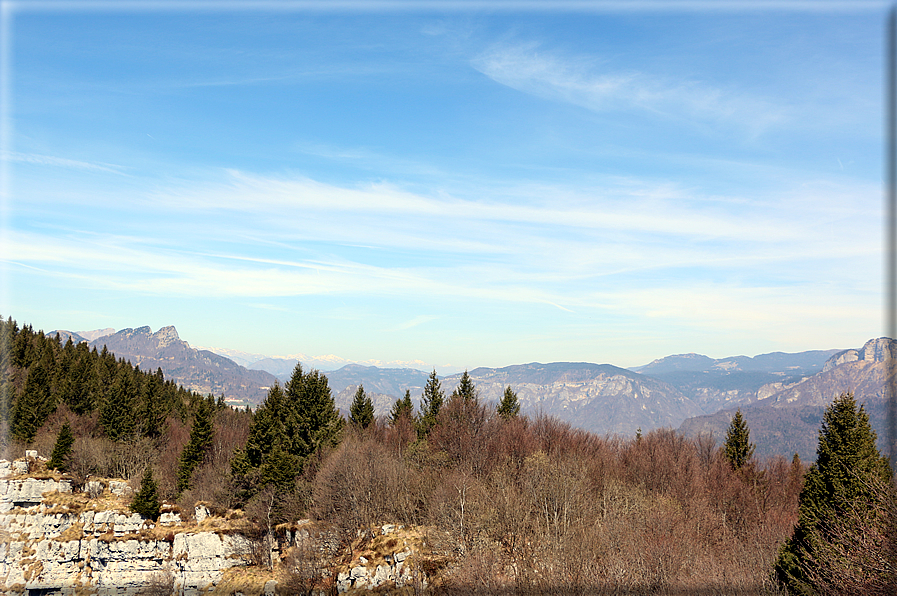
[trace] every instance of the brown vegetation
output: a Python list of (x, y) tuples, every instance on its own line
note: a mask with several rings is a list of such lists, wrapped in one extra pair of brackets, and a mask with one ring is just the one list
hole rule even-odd
[(381, 423), (349, 436), (325, 462), (314, 480), (314, 514), (340, 527), (348, 538), (358, 529), (380, 523), (402, 523), (435, 526), (454, 537), (453, 559), (441, 590), (447, 593), (690, 593), (719, 590), (736, 594), (776, 593), (769, 574), (779, 544), (790, 535), (796, 516), (803, 467), (778, 457), (733, 471), (724, 456), (706, 440), (688, 440), (670, 430), (657, 430), (633, 441), (596, 437), (551, 418), (501, 420), (484, 412), (453, 412), (449, 403), (428, 442), (409, 443), (401, 455), (396, 448), (399, 429)]

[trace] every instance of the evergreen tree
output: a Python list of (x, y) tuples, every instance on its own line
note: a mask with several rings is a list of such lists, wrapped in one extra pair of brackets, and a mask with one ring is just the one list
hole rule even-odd
[(283, 450), (283, 446), (279, 444), (274, 446), (259, 468), (259, 486), (264, 486), (271, 484), (282, 490), (287, 490), (293, 485), (296, 476), (302, 468), (302, 462), (299, 457)]
[(37, 431), (55, 409), (56, 405), (51, 388), (51, 377), (53, 373), (54, 360), (48, 352), (32, 364), (27, 375), (24, 389), (15, 401), (12, 414), (12, 431), (15, 437), (24, 442), (31, 442)]
[(756, 446), (750, 442), (750, 432), (746, 422), (739, 408), (732, 419), (729, 426), (725, 442), (723, 447), (724, 453), (732, 468), (736, 471), (746, 465), (753, 455)]
[(91, 352), (87, 343), (83, 342), (75, 346), (73, 361), (69, 371), (69, 380), (63, 400), (74, 413), (81, 415), (91, 412), (95, 406), (91, 389), (91, 377), (95, 367), (93, 359), (97, 354)]
[(429, 376), (421, 398), (421, 412), (419, 422), (418, 434), (422, 437), (427, 436), (432, 428), (436, 423), (437, 417), (445, 399), (443, 391), (435, 369)]
[(206, 399), (201, 401), (198, 406), (191, 429), (190, 440), (182, 452), (179, 462), (177, 488), (179, 493), (190, 489), (190, 479), (195, 469), (202, 463), (206, 453), (212, 444), (214, 435), (213, 422), (215, 407), (214, 399), (211, 395)]
[(47, 468), (66, 471), (68, 464), (68, 459), (71, 453), (74, 442), (74, 437), (68, 422), (65, 422), (58, 434), (50, 459), (47, 464)]
[(355, 425), (363, 429), (368, 427), (374, 421), (374, 407), (371, 399), (365, 392), (362, 384), (359, 385), (350, 408), (350, 422)]
[(453, 392), (453, 396), (456, 396), (470, 402), (478, 403), (478, 393), (473, 382), (466, 369), (462, 375), (458, 387)]
[(154, 374), (145, 375), (142, 397), (140, 421), (142, 425), (142, 435), (155, 438), (162, 434), (166, 418), (170, 409), (165, 398), (165, 387), (164, 376), (160, 367)]
[(115, 375), (115, 379), (107, 397), (100, 410), (99, 422), (108, 438), (117, 441), (123, 441), (132, 437), (137, 427), (136, 404), (138, 397), (138, 388), (135, 382), (133, 369), (126, 363), (118, 364), (118, 369)]
[[(890, 487), (892, 473), (887, 459), (880, 454), (876, 446), (876, 433), (871, 429), (868, 416), (863, 406), (857, 408), (854, 396), (850, 392), (839, 395), (825, 411), (819, 437), (816, 462), (811, 466), (804, 479), (804, 486), (800, 494), (798, 523), (791, 537), (781, 548), (775, 566), (777, 580), (792, 594), (808, 595), (817, 593), (813, 578), (828, 575), (837, 576), (837, 570), (821, 568), (829, 564), (836, 566), (846, 564), (843, 560), (831, 561), (826, 558), (827, 545), (840, 538), (831, 532), (842, 516), (869, 518), (876, 509), (875, 501), (881, 498), (881, 487)], [(882, 523), (882, 520), (868, 519), (872, 523)]]
[(249, 487), (248, 494), (261, 488), (267, 483), (272, 482), (280, 486), (287, 486), (286, 479), (292, 479), (301, 472), (306, 460), (324, 447), (337, 445), (344, 421), (335, 406), (326, 377), (315, 370), (306, 374), (298, 363), (285, 389), (275, 382), (263, 403), (254, 414), (245, 450), (238, 452), (232, 461), (232, 473), (245, 481), (258, 472), (260, 485)]
[(315, 369), (305, 374), (298, 362), (285, 392), (286, 402), (290, 405), (287, 420), (287, 431), (292, 447), (286, 451), (304, 459), (326, 447), (336, 445), (345, 422), (335, 405), (328, 383), (327, 377)]
[(497, 408), (497, 412), (502, 419), (507, 420), (518, 416), (521, 407), (516, 394), (511, 388), (509, 384), (505, 390), (502, 398)]
[(405, 395), (402, 399), (398, 399), (393, 406), (389, 418), (391, 424), (395, 425), (403, 416), (407, 416), (412, 421), (414, 417), (414, 408), (410, 391), (406, 389)]
[(284, 419), (287, 414), (287, 409), (284, 403), (285, 396), (279, 383), (275, 382), (269, 390), (264, 402), (256, 409), (250, 429), (245, 451), (247, 465), (251, 468), (257, 468), (261, 465), (264, 458), (272, 449), (276, 445), (281, 445), (287, 442), (284, 427)]
[(135, 496), (130, 505), (130, 509), (146, 518), (154, 520), (157, 519), (160, 513), (161, 505), (158, 495), (157, 486), (153, 478), (152, 470), (148, 467), (145, 472), (141, 482), (141, 488)]

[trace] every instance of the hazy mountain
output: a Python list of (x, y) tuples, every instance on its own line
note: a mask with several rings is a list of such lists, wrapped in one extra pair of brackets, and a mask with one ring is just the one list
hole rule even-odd
[(110, 328), (99, 329), (87, 331), (79, 331), (75, 333), (83, 338), (88, 341), (92, 341), (101, 337), (114, 334), (116, 332), (115, 329), (110, 327)]
[[(858, 403), (865, 403), (873, 427), (878, 433), (880, 447), (884, 448), (886, 425), (885, 413), (887, 369), (885, 358), (889, 350), (897, 356), (897, 341), (881, 338), (868, 341), (863, 348), (839, 351), (825, 361), (821, 372), (784, 387), (754, 403), (740, 406), (751, 431), (752, 440), (757, 444), (757, 456), (780, 454), (789, 456), (796, 452), (803, 459), (814, 460), (822, 414), (825, 407), (842, 392), (853, 391)], [(711, 433), (721, 442), (724, 438), (730, 419), (736, 408), (730, 407), (711, 414), (686, 420), (680, 427), (681, 431), (691, 436), (701, 433)]]
[[(820, 419), (825, 406), (842, 391), (853, 390), (873, 416), (873, 426), (884, 436), (885, 357), (889, 351), (897, 356), (897, 344), (891, 340), (877, 338), (858, 349), (810, 351), (792, 354), (776, 353), (715, 359), (697, 354), (683, 354), (662, 358), (632, 371), (607, 364), (575, 363), (534, 363), (497, 368), (478, 368), (469, 372), (484, 403), (497, 402), (508, 385), (516, 392), (525, 413), (554, 415), (576, 426), (601, 434), (614, 433), (631, 436), (638, 427), (644, 432), (663, 426), (678, 427), (687, 434), (710, 432), (721, 442), (734, 410), (740, 406), (751, 428), (758, 455), (799, 453), (803, 459), (813, 459)], [(167, 378), (204, 394), (210, 393), (259, 404), (277, 376), (286, 381), (299, 358), (266, 358), (249, 363), (253, 370), (208, 350), (199, 350), (180, 339), (174, 327), (165, 327), (154, 333), (147, 326), (106, 335), (105, 330), (78, 333), (59, 331), (62, 340), (83, 341), (96, 334), (90, 345), (101, 349), (105, 344), (110, 351), (147, 371), (161, 367)], [(331, 371), (313, 364), (322, 362), (310, 358), (303, 366), (325, 371), (337, 405), (346, 413), (359, 383), (363, 384), (379, 415), (387, 415), (393, 404), (408, 389), (417, 404), (429, 373), (415, 366), (390, 368), (349, 363)], [(447, 398), (458, 384), (460, 373), (441, 378)], [(230, 351), (244, 362), (259, 355)], [(323, 359), (332, 364), (340, 360), (336, 356)]]
[(153, 371), (160, 367), (166, 378), (203, 394), (224, 395), (228, 398), (259, 404), (266, 395), (269, 387), (276, 381), (275, 377), (264, 371), (249, 370), (228, 359), (208, 351), (192, 349), (187, 342), (180, 339), (174, 326), (163, 327), (154, 333), (146, 326), (135, 329), (124, 329), (114, 334), (100, 337), (89, 343), (100, 351), (104, 345), (119, 358), (123, 358), (144, 370)]
[(372, 359), (361, 361), (353, 361), (334, 355), (312, 356), (301, 353), (282, 357), (243, 352), (238, 350), (210, 347), (196, 349), (204, 349), (226, 357), (249, 369), (266, 371), (277, 377), (282, 381), (287, 381), (291, 376), (296, 364), (300, 362), (305, 370), (316, 369), (323, 372), (334, 371), (348, 365), (356, 365), (399, 369), (410, 368), (420, 371), (429, 371), (433, 367), (419, 360), (407, 361), (383, 361)]
[(692, 353), (668, 356), (654, 361), (646, 365), (631, 368), (633, 371), (653, 376), (676, 371), (701, 371), (706, 372), (753, 371), (773, 373), (785, 373), (799, 371), (806, 373), (820, 372), (826, 361), (841, 350), (834, 349), (830, 350), (817, 350), (795, 353), (773, 352), (752, 357), (744, 356), (736, 356), (719, 359), (713, 359), (706, 356)]
[(753, 403), (766, 398), (821, 371), (827, 360), (840, 350), (815, 350), (797, 353), (774, 352), (753, 357), (739, 356), (717, 359), (697, 354), (680, 354), (659, 359), (633, 370), (666, 382), (674, 386), (708, 412)]
[(405, 390), (409, 389), (415, 397), (419, 396), (428, 379), (429, 374), (412, 368), (382, 368), (350, 364), (327, 374), (331, 389), (335, 392), (339, 392), (348, 387), (356, 388), (362, 382), (367, 392), (375, 392), (393, 396), (393, 401), (397, 398), (404, 396)]
[(70, 337), (74, 344), (90, 341), (79, 333), (65, 330), (53, 330), (46, 334), (47, 337), (53, 337), (58, 335), (62, 344), (65, 344)]
[[(608, 364), (574, 363), (532, 363), (499, 368), (478, 368), (468, 372), (475, 383), (481, 399), (487, 402), (498, 402), (509, 384), (517, 394), (524, 412), (530, 414), (541, 412), (569, 422), (575, 426), (601, 434), (612, 433), (632, 436), (639, 427), (644, 431), (666, 426), (677, 426), (683, 419), (704, 413), (700, 407), (674, 387), (662, 381)], [(442, 382), (448, 396), (457, 386), (460, 375), (446, 377)]]

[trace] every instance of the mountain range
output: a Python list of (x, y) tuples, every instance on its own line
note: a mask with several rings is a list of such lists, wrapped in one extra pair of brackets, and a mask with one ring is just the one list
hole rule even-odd
[[(579, 363), (530, 363), (497, 368), (478, 368), (468, 371), (483, 401), (497, 402), (508, 385), (517, 393), (524, 413), (553, 415), (577, 427), (601, 434), (633, 435), (638, 428), (645, 432), (661, 427), (677, 428), (686, 435), (709, 434), (721, 443), (733, 413), (740, 408), (750, 427), (758, 456), (798, 453), (802, 459), (813, 459), (820, 421), (825, 405), (842, 391), (853, 390), (861, 404), (865, 401), (881, 440), (884, 436), (885, 355), (897, 352), (895, 341), (881, 338), (868, 341), (862, 348), (767, 354), (714, 359), (698, 354), (683, 354), (664, 357), (643, 366), (626, 369), (607, 364)], [(162, 369), (166, 377), (201, 393), (222, 395), (235, 406), (260, 404), (272, 384), (289, 378), (297, 359), (272, 359), (264, 364), (278, 374), (257, 368), (262, 360), (249, 363), (253, 369), (211, 351), (193, 348), (179, 337), (174, 327), (164, 327), (153, 333), (148, 326), (111, 333), (58, 331), (63, 340), (89, 341), (90, 346), (108, 350), (145, 370)], [(376, 415), (386, 415), (395, 401), (410, 389), (413, 401), (418, 402), (429, 373), (414, 367), (384, 368), (351, 363), (326, 372), (338, 408), (347, 413), (357, 387), (362, 384), (374, 403)], [(447, 396), (458, 385), (460, 373), (440, 378)]]

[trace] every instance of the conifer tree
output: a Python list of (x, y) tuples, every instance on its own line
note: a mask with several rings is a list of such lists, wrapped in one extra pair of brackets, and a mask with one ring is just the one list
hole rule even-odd
[[(840, 394), (825, 411), (819, 437), (816, 461), (807, 472), (799, 499), (799, 519), (791, 538), (781, 547), (775, 566), (776, 577), (789, 593), (803, 595), (815, 594), (817, 589), (812, 578), (831, 574), (833, 570), (820, 568), (826, 565), (849, 564), (843, 560), (833, 561), (826, 559), (827, 544), (840, 538), (832, 530), (841, 516), (851, 516), (863, 519), (874, 517), (876, 499), (880, 499), (882, 486), (890, 488), (892, 472), (887, 459), (880, 454), (876, 446), (876, 433), (871, 429), (868, 416), (863, 406), (857, 408), (853, 393)], [(882, 523), (882, 520), (868, 519), (869, 523)]]
[(144, 381), (144, 390), (142, 394), (141, 413), (140, 418), (143, 435), (154, 438), (161, 435), (167, 414), (169, 410), (165, 397), (165, 387), (164, 376), (160, 367), (154, 374), (147, 375)]
[(286, 437), (284, 429), (284, 419), (287, 414), (287, 409), (284, 403), (285, 396), (279, 383), (275, 382), (269, 390), (264, 402), (255, 411), (245, 450), (248, 467), (256, 468), (260, 466), (265, 456), (271, 451), (274, 446), (286, 443)]
[(15, 401), (12, 414), (12, 431), (15, 437), (24, 442), (31, 442), (37, 431), (55, 409), (56, 404), (51, 389), (51, 379), (54, 363), (50, 354), (46, 354), (34, 362), (28, 372), (24, 389)]
[(502, 398), (497, 408), (497, 412), (502, 419), (507, 420), (518, 416), (521, 407), (516, 394), (511, 388), (509, 384), (505, 390)]
[(137, 427), (136, 404), (138, 397), (138, 389), (135, 383), (134, 373), (130, 366), (124, 363), (120, 363), (111, 389), (100, 410), (99, 422), (107, 436), (114, 441), (122, 441), (132, 437)]
[(405, 395), (402, 399), (398, 399), (394, 404), (389, 417), (391, 425), (395, 425), (402, 417), (407, 416), (410, 420), (414, 420), (414, 408), (411, 396), (410, 390), (406, 389)]
[(453, 396), (461, 398), (468, 402), (472, 402), (476, 403), (478, 400), (478, 393), (474, 384), (466, 369), (460, 379), (458, 387), (453, 392)]
[(146, 518), (155, 520), (160, 515), (161, 504), (158, 495), (157, 486), (153, 478), (152, 470), (148, 467), (145, 471), (141, 483), (141, 488), (134, 497), (130, 505), (130, 509)]
[(739, 408), (732, 419), (728, 428), (727, 434), (723, 449), (726, 457), (733, 469), (737, 470), (746, 465), (753, 455), (756, 446), (750, 442), (750, 432), (746, 422)]
[(232, 460), (232, 472), (238, 477), (247, 478), (258, 472), (261, 484), (250, 488), (249, 494), (270, 482), (283, 486), (287, 478), (293, 478), (302, 471), (305, 461), (323, 447), (337, 445), (344, 422), (335, 406), (326, 377), (315, 370), (306, 374), (298, 363), (285, 389), (276, 383), (269, 391), (264, 402), (255, 412), (245, 450), (238, 452)]
[(425, 438), (436, 423), (437, 417), (445, 399), (443, 391), (435, 369), (429, 376), (421, 398), (421, 412), (419, 422), (418, 435)]
[(374, 407), (371, 399), (365, 392), (362, 384), (359, 384), (358, 388), (354, 396), (353, 401), (350, 407), (350, 422), (355, 425), (363, 429), (368, 427), (374, 421)]
[(69, 371), (70, 377), (63, 400), (74, 413), (81, 415), (91, 412), (95, 407), (91, 390), (92, 373), (95, 369), (92, 358), (92, 354), (86, 342), (82, 342), (75, 346), (73, 362)]
[(47, 468), (66, 471), (68, 464), (68, 459), (71, 453), (74, 442), (74, 437), (68, 422), (65, 422), (58, 434), (50, 459), (47, 464)]
[(300, 364), (297, 363), (290, 381), (287, 385), (285, 393), (286, 402), (290, 405), (287, 421), (288, 425), (287, 432), (291, 440), (292, 448), (286, 451), (305, 459), (325, 447), (336, 445), (345, 422), (335, 405), (328, 383), (327, 377), (316, 370), (304, 373)]
[(202, 400), (197, 408), (191, 430), (190, 439), (182, 452), (179, 462), (177, 488), (179, 493), (190, 489), (190, 479), (195, 469), (202, 463), (206, 453), (211, 446), (214, 438), (213, 419), (215, 411), (214, 399), (211, 395), (206, 399)]

